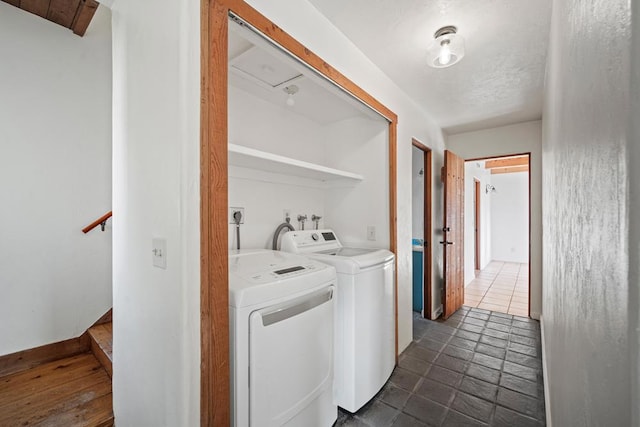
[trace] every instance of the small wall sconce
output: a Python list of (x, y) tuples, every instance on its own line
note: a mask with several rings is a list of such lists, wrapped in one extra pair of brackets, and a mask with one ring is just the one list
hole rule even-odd
[(486, 193), (492, 192), (492, 193), (497, 191), (495, 187), (496, 186), (490, 185), (492, 184), (487, 184), (485, 190)]

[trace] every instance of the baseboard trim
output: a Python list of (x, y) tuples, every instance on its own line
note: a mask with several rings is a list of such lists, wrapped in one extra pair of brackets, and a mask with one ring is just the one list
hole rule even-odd
[(63, 341), (42, 346), (2, 356), (0, 356), (0, 377), (29, 369), (39, 365), (78, 354), (90, 351), (91, 350), (89, 335), (85, 332), (81, 336)]
[(443, 306), (441, 305), (434, 311), (433, 315), (433, 319), (432, 320), (438, 319), (442, 314), (443, 312)]
[(545, 334), (543, 318), (542, 314), (540, 314), (539, 317), (541, 332), (542, 356), (543, 379), (545, 400), (545, 407), (546, 427), (552, 427), (551, 416), (551, 410), (549, 390), (548, 373), (546, 355)]
[(92, 325), (92, 327), (101, 324), (112, 322), (112, 309), (109, 309), (105, 314)]

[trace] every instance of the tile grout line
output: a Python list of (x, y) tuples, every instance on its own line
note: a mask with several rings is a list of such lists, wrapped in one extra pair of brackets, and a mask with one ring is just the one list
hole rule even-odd
[(500, 267), (500, 269), (494, 276), (489, 286), (485, 292), (484, 291), (483, 296), (476, 306), (476, 308), (480, 308), (480, 306), (484, 300), (486, 296), (487, 292), (488, 294), (489, 292), (493, 286), (493, 285), (498, 274), (502, 267)]

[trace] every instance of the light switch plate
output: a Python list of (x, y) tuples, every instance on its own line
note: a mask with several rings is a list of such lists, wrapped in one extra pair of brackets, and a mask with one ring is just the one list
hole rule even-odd
[(375, 241), (376, 239), (376, 230), (375, 226), (367, 226), (367, 239), (371, 241)]
[(153, 265), (159, 268), (166, 269), (167, 261), (167, 243), (166, 239), (162, 238), (152, 238), (152, 249)]

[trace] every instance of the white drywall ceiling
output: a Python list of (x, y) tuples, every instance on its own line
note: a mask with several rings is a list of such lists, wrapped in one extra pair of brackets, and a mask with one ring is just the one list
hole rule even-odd
[[(543, 85), (550, 22), (551, 0), (404, 0), (398, 1), (376, 0), (308, 0), (410, 96), (431, 114), (447, 133), (456, 133), (539, 119), (542, 111)], [(436, 69), (427, 66), (427, 48), (436, 30), (446, 25), (455, 25), (465, 40), (466, 56), (458, 63), (448, 68)]]
[(288, 96), (283, 88), (293, 84), (300, 89), (292, 96), (296, 104), (287, 107), (293, 112), (323, 125), (358, 117), (366, 117), (376, 120), (384, 120), (367, 107), (320, 77), (303, 65), (252, 32), (231, 22), (231, 31), (229, 31), (229, 84), (235, 87), (258, 97), (279, 107), (285, 106)]

